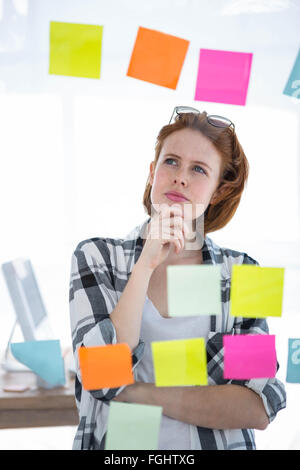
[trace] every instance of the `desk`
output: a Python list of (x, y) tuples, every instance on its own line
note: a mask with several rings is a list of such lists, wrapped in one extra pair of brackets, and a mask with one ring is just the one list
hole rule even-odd
[[(74, 392), (74, 379), (67, 378), (65, 386), (52, 389), (36, 389), (36, 377), (34, 373), (28, 372), (7, 372), (0, 370), (0, 429), (51, 426), (78, 425), (78, 414), (75, 401)], [(7, 392), (3, 391), (4, 387), (18, 384), (25, 384), (33, 388), (24, 392)]]

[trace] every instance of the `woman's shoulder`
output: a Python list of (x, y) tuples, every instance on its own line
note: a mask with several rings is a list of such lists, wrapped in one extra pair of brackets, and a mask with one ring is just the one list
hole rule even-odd
[(237, 250), (230, 248), (217, 245), (211, 238), (206, 237), (205, 240), (209, 251), (215, 262), (219, 264), (225, 262), (230, 265), (235, 264), (248, 264), (259, 265), (258, 261), (252, 257), (246, 252)]
[(72, 255), (72, 259), (74, 259), (75, 265), (80, 267), (80, 269), (88, 269), (98, 273), (105, 273), (106, 276), (108, 272), (112, 281), (117, 274), (127, 272), (128, 258), (124, 244), (124, 239), (120, 238), (96, 237), (92, 237), (83, 240), (78, 243), (75, 250)]
[(90, 254), (95, 256), (98, 253), (104, 253), (117, 256), (119, 254), (123, 251), (128, 255), (133, 255), (137, 244), (141, 241), (140, 237), (143, 236), (143, 232), (144, 228), (148, 221), (147, 220), (130, 231), (126, 236), (113, 238), (107, 237), (93, 237), (85, 239), (79, 242), (76, 247), (74, 251), (82, 251)]
[(92, 237), (83, 240), (79, 242), (78, 243), (75, 249), (75, 251), (82, 250), (82, 251), (87, 250), (92, 247), (95, 246), (99, 249), (106, 249), (110, 246), (117, 246), (121, 244), (123, 239), (119, 238), (97, 237)]
[(115, 264), (123, 263), (125, 259), (128, 263), (132, 257), (133, 259), (138, 245), (142, 244), (141, 236), (146, 222), (137, 226), (127, 235), (123, 237), (117, 237), (113, 238), (107, 237), (93, 237), (82, 240), (78, 243), (75, 249), (75, 253), (77, 252), (84, 253), (84, 255), (94, 259), (96, 261)]
[(103, 261), (108, 262), (112, 259), (114, 254), (119, 253), (124, 250), (124, 239), (120, 238), (96, 237), (92, 237), (80, 241), (76, 246), (74, 253), (83, 253), (87, 257), (94, 259), (95, 261), (99, 260)]

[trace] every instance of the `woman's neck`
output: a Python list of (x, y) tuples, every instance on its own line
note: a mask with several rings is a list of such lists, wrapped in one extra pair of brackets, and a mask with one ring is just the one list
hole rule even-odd
[(198, 249), (192, 249), (192, 250), (184, 248), (179, 254), (176, 253), (174, 244), (170, 244), (170, 248), (168, 256), (165, 261), (166, 264), (175, 264), (179, 262), (186, 262), (188, 263), (193, 262), (198, 263), (202, 262), (202, 251), (200, 246)]

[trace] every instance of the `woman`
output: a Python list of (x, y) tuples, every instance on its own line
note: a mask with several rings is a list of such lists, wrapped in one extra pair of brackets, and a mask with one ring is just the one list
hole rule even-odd
[[(169, 124), (162, 128), (157, 139), (154, 160), (151, 165), (143, 200), (144, 207), (150, 217), (123, 239), (93, 238), (80, 242), (72, 256), (70, 295), (70, 309), (73, 346), (77, 371), (75, 392), (80, 421), (72, 449), (104, 449), (110, 400), (163, 406), (158, 449), (255, 449), (254, 429), (265, 429), (285, 405), (286, 396), (283, 384), (277, 379), (225, 380), (223, 376), (223, 334), (268, 334), (267, 322), (263, 319), (236, 318), (229, 315), (230, 276), (232, 264), (258, 264), (244, 253), (218, 247), (206, 234), (221, 228), (227, 224), (237, 209), (248, 174), (248, 163), (236, 135), (233, 123), (226, 118), (208, 115), (188, 107), (176, 107)], [(168, 318), (166, 268), (176, 264), (221, 264), (222, 315)], [(206, 337), (208, 386), (180, 387), (155, 387), (151, 353), (151, 341), (183, 338)], [(118, 388), (87, 391), (82, 388), (78, 356), (78, 347), (112, 344), (126, 342), (131, 347), (135, 384)]]

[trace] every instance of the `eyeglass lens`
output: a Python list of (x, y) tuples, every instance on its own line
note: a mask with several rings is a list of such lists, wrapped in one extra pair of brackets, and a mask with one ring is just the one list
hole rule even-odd
[(190, 107), (186, 107), (182, 106), (183, 107), (177, 107), (176, 110), (177, 114), (186, 113), (192, 113), (190, 112), (198, 114), (200, 113), (200, 111), (194, 108)]
[(228, 127), (232, 124), (231, 121), (226, 118), (219, 116), (207, 116), (207, 119), (210, 124), (216, 127), (224, 128)]

